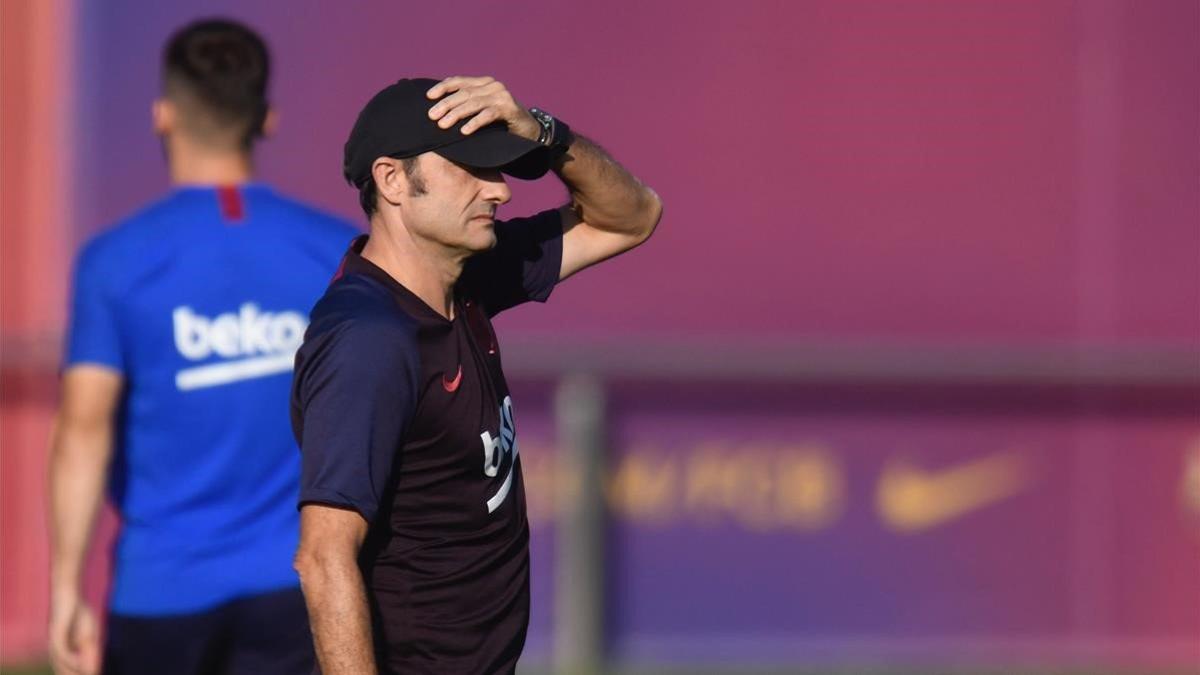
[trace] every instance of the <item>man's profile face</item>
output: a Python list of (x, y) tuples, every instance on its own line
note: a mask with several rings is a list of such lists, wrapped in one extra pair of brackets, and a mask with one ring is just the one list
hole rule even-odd
[(495, 244), (494, 222), (496, 209), (511, 199), (511, 192), (498, 169), (474, 169), (450, 161), (433, 152), (427, 152), (417, 157), (418, 163), (409, 180), (407, 199), (403, 200), (401, 206), (404, 222), (412, 232), (448, 247), (473, 252), (489, 251)]

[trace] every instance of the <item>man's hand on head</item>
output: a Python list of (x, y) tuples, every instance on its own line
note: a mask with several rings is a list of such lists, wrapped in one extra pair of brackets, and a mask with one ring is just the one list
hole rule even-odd
[(450, 128), (464, 119), (469, 120), (462, 126), (462, 133), (469, 134), (496, 121), (504, 121), (511, 133), (534, 141), (538, 140), (541, 129), (540, 125), (526, 109), (516, 102), (512, 95), (502, 83), (491, 77), (473, 77), (455, 76), (444, 79), (427, 92), (428, 99), (439, 101), (429, 110), (429, 116), (442, 128)]

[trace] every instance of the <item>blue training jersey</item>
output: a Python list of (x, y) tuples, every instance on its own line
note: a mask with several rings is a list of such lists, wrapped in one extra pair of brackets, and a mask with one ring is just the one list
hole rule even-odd
[(178, 189), (87, 243), (76, 264), (66, 365), (98, 364), (121, 372), (126, 384), (118, 420), (109, 492), (123, 520), (114, 555), (114, 578), (109, 608), (118, 614), (150, 616), (201, 611), (230, 599), (298, 585), (291, 563), (298, 539), (297, 503), (300, 459), (289, 423), (289, 392), (294, 354), (303, 339), (309, 310), (325, 290), (349, 241), (359, 232), (352, 226), (280, 195), (261, 183), (235, 187), (191, 187)]

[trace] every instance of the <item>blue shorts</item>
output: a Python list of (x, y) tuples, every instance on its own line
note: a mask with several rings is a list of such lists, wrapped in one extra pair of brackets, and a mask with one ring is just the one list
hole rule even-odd
[(249, 674), (310, 675), (315, 667), (313, 644), (302, 592), (294, 588), (234, 600), (203, 613), (154, 617), (138, 617), (109, 614), (103, 668), (104, 675), (236, 675)]

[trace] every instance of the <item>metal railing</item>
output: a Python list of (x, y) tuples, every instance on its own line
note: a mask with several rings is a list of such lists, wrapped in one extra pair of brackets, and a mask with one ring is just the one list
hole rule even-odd
[(607, 517), (602, 482), (608, 452), (606, 382), (613, 380), (690, 383), (761, 382), (892, 389), (897, 386), (1040, 388), (1115, 392), (1133, 390), (1184, 392), (1187, 401), (1200, 403), (1200, 344), (1099, 348), (1083, 345), (1017, 348), (874, 344), (806, 344), (791, 340), (748, 340), (726, 341), (688, 339), (626, 342), (539, 340), (517, 338), (503, 344), (508, 379), (555, 382), (554, 415), (560, 457), (576, 488), (560, 513), (555, 584), (554, 672), (588, 674), (606, 671), (604, 543)]

